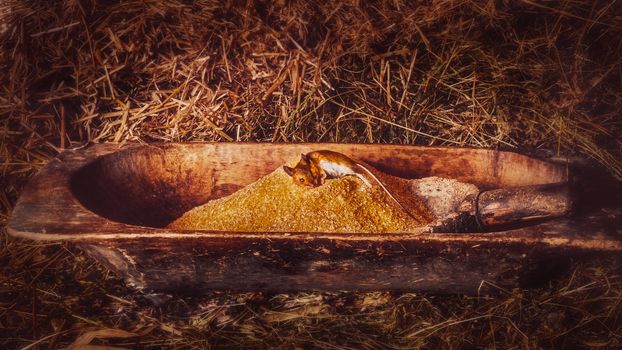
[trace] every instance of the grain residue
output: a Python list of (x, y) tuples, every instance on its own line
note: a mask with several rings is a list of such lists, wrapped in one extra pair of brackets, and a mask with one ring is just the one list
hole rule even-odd
[(412, 192), (424, 199), (427, 206), (437, 220), (442, 220), (454, 217), (461, 213), (473, 212), (472, 201), (479, 191), (479, 188), (473, 184), (460, 182), (459, 180), (437, 177), (427, 177), (425, 178), (411, 180), (411, 188)]
[(275, 232), (323, 232), (356, 233), (371, 232), (408, 232), (421, 225), (404, 213), (393, 204), (386, 194), (376, 187), (368, 188), (359, 179), (349, 176), (339, 179), (327, 180), (325, 184), (316, 188), (303, 188), (298, 185), (280, 168), (229, 196), (214, 200), (191, 210), (169, 225), (169, 228), (184, 230), (216, 230), (250, 232), (270, 231)]

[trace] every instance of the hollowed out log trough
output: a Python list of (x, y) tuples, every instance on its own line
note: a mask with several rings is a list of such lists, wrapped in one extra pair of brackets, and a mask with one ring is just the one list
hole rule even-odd
[(475, 149), (388, 145), (205, 143), (201, 144), (101, 144), (82, 149), (66, 151), (46, 165), (26, 186), (14, 210), (7, 230), (12, 235), (34, 240), (71, 241), (124, 278), (128, 284), (145, 292), (200, 294), (209, 290), (265, 291), (324, 290), (387, 290), (400, 291), (423, 290), (444, 293), (475, 293), (483, 289), (534, 284), (544, 280), (569, 257), (609, 253), (619, 254), (622, 250), (619, 215), (600, 211), (589, 217), (567, 217), (489, 232), (402, 234), (340, 234), (332, 233), (174, 231), (163, 227), (186, 211), (209, 200), (228, 195), (260, 178), (302, 153), (319, 149), (330, 149), (367, 162), (383, 172), (405, 178), (437, 176), (473, 183), (484, 189), (503, 188), (569, 182), (568, 167), (509, 152)]

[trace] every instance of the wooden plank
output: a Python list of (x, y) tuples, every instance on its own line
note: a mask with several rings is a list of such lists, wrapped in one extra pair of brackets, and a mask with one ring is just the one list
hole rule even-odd
[[(16, 231), (39, 233), (45, 226), (47, 234), (78, 233), (73, 227), (88, 226), (131, 230), (134, 225), (161, 227), (191, 208), (208, 200), (225, 196), (249, 184), (280, 166), (288, 159), (295, 160), (301, 153), (320, 148), (330, 148), (366, 162), (386, 173), (407, 178), (414, 178), (433, 175), (452, 178), (477, 184), (485, 188), (532, 185), (565, 181), (567, 172), (564, 167), (512, 153), (486, 150), (388, 145), (312, 144), (194, 144), (128, 145), (102, 144), (87, 149), (64, 152), (57, 160), (53, 160), (33, 179), (16, 206), (12, 226)], [(65, 218), (58, 226), (57, 217)], [(521, 171), (529, 175), (518, 176)], [(54, 238), (42, 236), (38, 239)]]
[(476, 206), (476, 215), (480, 224), (486, 226), (508, 225), (524, 222), (548, 219), (565, 216), (571, 210), (572, 202), (568, 182), (560, 183), (506, 188), (484, 191), (479, 194), (475, 200)]
[[(132, 285), (144, 290), (201, 293), (210, 289), (266, 290), (273, 291), (309, 289), (330, 290), (431, 290), (443, 292), (474, 292), (485, 281), (503, 286), (512, 286), (537, 277), (537, 272), (560, 257), (578, 256), (584, 253), (622, 251), (620, 225), (603, 224), (604, 220), (620, 220), (597, 215), (584, 220), (562, 219), (496, 232), (483, 233), (365, 234), (178, 231), (163, 228), (168, 222), (195, 205), (230, 194), (280, 166), (288, 159), (296, 161), (301, 153), (319, 149), (331, 149), (364, 161), (391, 175), (413, 178), (435, 175), (477, 184), (485, 189), (558, 183), (567, 181), (567, 167), (509, 152), (474, 149), (383, 145), (209, 143), (205, 144), (103, 144), (84, 149), (66, 151), (48, 164), (30, 182), (21, 195), (8, 226), (9, 234), (35, 240), (65, 240), (74, 242), (125, 278)], [(492, 191), (482, 193), (483, 203), (493, 203), (500, 197)], [(482, 204), (480, 214), (491, 213), (489, 206)], [(504, 217), (497, 213), (491, 217), (497, 222)], [(518, 194), (506, 189), (505, 196)]]

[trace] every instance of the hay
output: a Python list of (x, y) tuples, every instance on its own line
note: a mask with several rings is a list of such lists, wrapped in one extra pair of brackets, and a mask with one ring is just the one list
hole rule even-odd
[[(513, 1), (344, 2), (278, 1), (272, 3), (203, 1), (61, 1), (7, 0), (0, 5), (0, 185), (0, 224), (4, 226), (24, 183), (61, 149), (108, 141), (196, 141), (361, 142), (476, 146), (526, 150), (550, 156), (579, 156), (592, 158), (622, 178), (622, 96), (621, 89), (622, 26), (618, 3), (565, 0), (557, 2)], [(67, 346), (92, 328), (118, 328), (142, 335), (139, 340), (109, 342), (101, 339), (100, 344), (149, 348), (474, 348), (620, 348), (622, 330), (622, 280), (618, 261), (575, 264), (576, 269), (540, 289), (504, 291), (497, 297), (434, 296), (427, 294), (347, 293), (242, 294), (215, 293), (199, 299), (174, 298), (157, 308), (124, 286), (121, 281), (71, 247), (18, 241), (3, 234), (0, 250), (0, 348), (51, 348)]]

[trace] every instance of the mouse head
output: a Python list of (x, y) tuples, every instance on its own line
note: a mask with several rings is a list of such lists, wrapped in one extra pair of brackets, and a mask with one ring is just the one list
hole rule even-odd
[(292, 178), (297, 185), (307, 187), (315, 187), (316, 185), (310, 170), (309, 159), (305, 154), (301, 154), (301, 159), (295, 167), (283, 166), (284, 171)]

